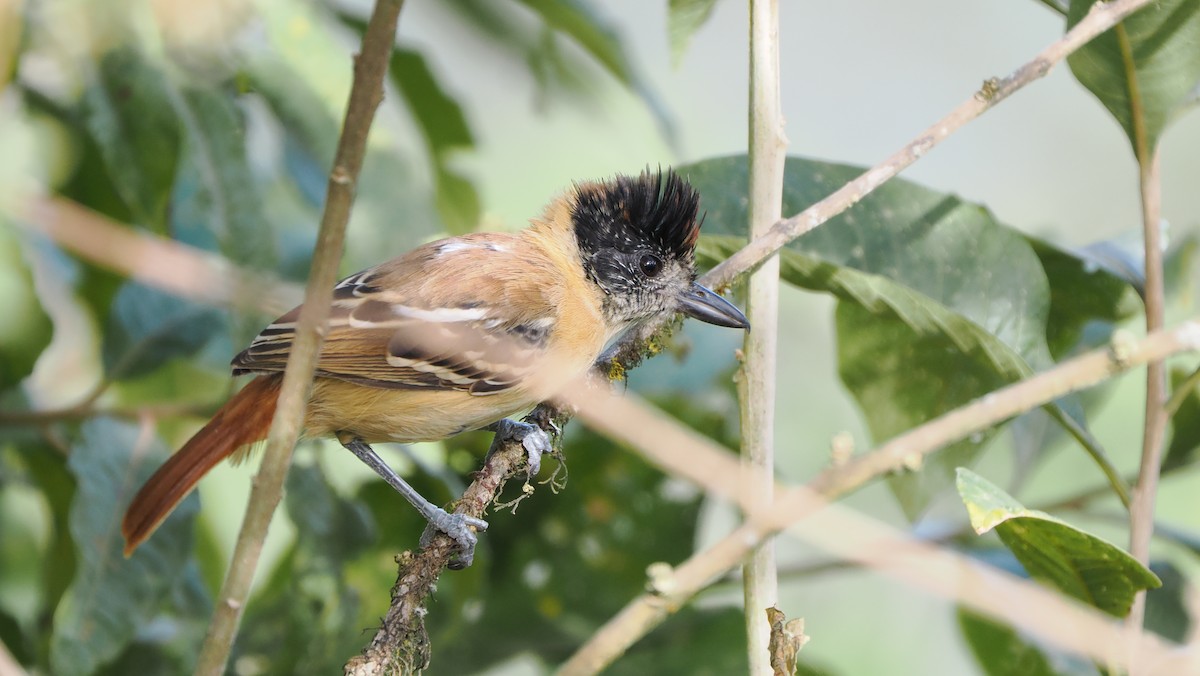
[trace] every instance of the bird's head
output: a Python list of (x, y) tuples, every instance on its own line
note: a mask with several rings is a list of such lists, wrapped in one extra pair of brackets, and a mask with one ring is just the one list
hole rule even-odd
[(700, 228), (699, 195), (687, 181), (673, 172), (651, 172), (647, 170), (636, 177), (619, 175), (608, 181), (577, 184), (570, 200), (571, 219), (586, 274), (604, 293), (603, 308), (611, 325), (625, 326), (659, 315), (678, 311), (712, 324), (736, 328), (748, 328), (749, 324), (742, 312), (719, 296), (695, 282), (694, 251)]

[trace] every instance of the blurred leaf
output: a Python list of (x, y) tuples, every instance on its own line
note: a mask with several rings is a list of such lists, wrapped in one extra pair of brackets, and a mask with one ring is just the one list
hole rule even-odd
[[(876, 440), (886, 439), (1053, 363), (1046, 340), (1050, 288), (1040, 260), (1024, 237), (995, 221), (986, 209), (900, 179), (886, 183), (845, 213), (789, 244), (782, 255), (782, 276), (789, 283), (838, 296), (839, 371), (858, 403)], [(678, 168), (702, 194), (709, 236), (701, 239), (700, 256), (721, 259), (742, 245), (746, 224), (747, 164), (743, 155), (706, 161)], [(935, 494), (950, 487), (957, 466), (970, 464), (992, 430), (954, 445), (926, 460), (926, 470), (890, 478), (891, 485), (907, 515), (917, 516)], [(792, 157), (786, 163), (783, 212), (796, 214), (861, 174), (861, 168)], [(1098, 450), (1081, 424), (1082, 408), (1066, 399), (1047, 408), (1057, 421)], [(1062, 307), (1072, 320), (1057, 320), (1069, 325), (1093, 320), (1093, 307)], [(1104, 307), (1103, 317), (1115, 312)]]
[[(1159, 0), (1126, 18), (1120, 24), (1090, 41), (1068, 57), (1068, 64), (1075, 77), (1107, 108), (1124, 130), (1140, 162), (1148, 162), (1161, 135), (1169, 123), (1182, 112), (1190, 94), (1200, 81), (1200, 4), (1192, 0)], [(1071, 0), (1067, 21), (1068, 30), (1083, 19), (1094, 3), (1090, 0)]]
[(328, 558), (331, 565), (336, 568), (360, 553), (377, 538), (374, 522), (368, 510), (361, 503), (340, 497), (331, 490), (319, 466), (294, 466), (289, 472), (285, 503), (290, 518), (297, 528), (299, 543), (313, 555)]
[[(338, 18), (325, 5), (305, 3), (269, 3), (260, 8), (274, 50), (249, 61), (245, 75), (253, 91), (261, 94), (286, 132), (284, 165), (292, 177), (287, 190), (298, 189), (313, 210), (292, 220), (306, 233), (313, 232), (324, 198), (349, 84), (348, 60), (351, 56), (342, 35), (338, 35)], [(345, 260), (355, 266), (380, 262), (380, 251), (400, 251), (417, 245), (443, 230), (423, 176), (415, 175), (411, 160), (400, 153), (394, 140), (381, 140), (372, 135), (358, 186)], [(284, 240), (281, 252), (289, 268), (301, 267), (306, 275), (313, 236), (306, 234), (309, 246), (305, 256), (294, 256)]]
[(649, 82), (626, 52), (622, 40), (614, 23), (598, 11), (597, 6), (589, 0), (516, 0), (542, 17), (546, 24), (568, 36), (616, 79), (641, 98), (656, 119), (664, 136), (673, 144), (675, 132), (667, 109)]
[(251, 61), (246, 74), (254, 91), (263, 96), (266, 102), (287, 133), (309, 156), (312, 162), (319, 167), (321, 199), (325, 185), (324, 181), (335, 154), (338, 135), (338, 122), (326, 108), (320, 97), (304, 79), (300, 73), (276, 59), (261, 59)]
[(51, 530), (42, 565), (41, 588), (43, 605), (48, 626), (50, 615), (57, 606), (75, 576), (77, 568), (76, 553), (70, 526), (70, 510), (76, 491), (76, 482), (62, 456), (40, 442), (21, 447), (30, 478), (44, 497), (51, 516)]
[[(473, 148), (475, 142), (461, 105), (441, 85), (424, 57), (419, 51), (397, 47), (391, 57), (389, 75), (393, 84), (397, 87), (415, 121), (422, 131), (425, 140), (434, 156), (439, 156), (448, 151)], [(361, 32), (363, 23), (350, 19)]]
[(960, 628), (983, 673), (989, 676), (1054, 676), (1060, 673), (1053, 668), (1048, 658), (1040, 649), (1029, 642), (1010, 626), (997, 622), (959, 606), (957, 613)]
[(32, 276), (22, 254), (21, 247), (10, 225), (0, 215), (0, 307), (4, 308), (4, 320), (0, 325), (0, 390), (6, 390), (14, 386), (31, 373), (38, 357), (51, 340), (53, 329), (50, 319), (42, 308), (34, 286)]
[(478, 192), (471, 181), (445, 167), (437, 167), (436, 172), (436, 203), (443, 223), (450, 234), (463, 234), (475, 230), (480, 222), (481, 207)]
[(377, 537), (375, 526), (369, 514), (361, 503), (344, 499), (331, 491), (319, 466), (296, 466), (291, 467), (287, 483), (286, 506), (289, 516), (298, 529), (296, 542), (274, 570), (266, 586), (251, 603), (236, 648), (235, 661), (262, 666), (260, 674), (339, 673), (345, 660), (360, 649), (369, 635), (358, 621), (360, 600), (358, 592), (347, 584), (344, 569), (346, 562), (362, 553)]
[(1193, 620), (1188, 608), (1188, 598), (1190, 591), (1188, 579), (1180, 569), (1168, 561), (1152, 562), (1151, 569), (1162, 582), (1162, 586), (1147, 591), (1145, 623), (1146, 628), (1172, 641), (1182, 644), (1187, 642), (1192, 630)]
[(1170, 245), (1164, 255), (1164, 286), (1168, 298), (1177, 298), (1185, 307), (1189, 307), (1196, 290), (1197, 255), (1200, 250), (1200, 234), (1192, 231), (1177, 233), (1171, 240)]
[(670, 0), (668, 4), (668, 30), (672, 60), (677, 67), (681, 62), (683, 56), (692, 37), (709, 19), (717, 0)]
[(172, 359), (192, 354), (202, 348), (224, 326), (224, 316), (216, 310), (166, 293), (134, 281), (124, 284), (114, 300), (104, 335), (103, 358), (106, 375), (111, 378), (126, 378), (146, 374)]
[(112, 662), (98, 672), (99, 676), (127, 676), (133, 674), (140, 676), (170, 676), (186, 672), (186, 667), (162, 645), (133, 642)]
[[(1171, 368), (1170, 375), (1172, 390), (1176, 392), (1171, 397), (1181, 396), (1179, 407), (1171, 417), (1171, 437), (1162, 465), (1162, 473), (1174, 471), (1194, 463), (1197, 458), (1197, 452), (1200, 447), (1200, 384), (1190, 377), (1193, 373), (1179, 368)], [(1178, 391), (1182, 387), (1188, 387), (1187, 393), (1183, 394)]]
[(1001, 540), (1023, 565), (1031, 577), (1049, 583), (1064, 593), (1117, 617), (1127, 615), (1135, 594), (1141, 590), (1160, 587), (1162, 583), (1154, 574), (1122, 549), (1045, 513), (1025, 508), (1013, 498), (983, 478), (964, 468), (958, 472), (958, 488), (976, 533), (981, 535), (995, 529)]
[(745, 645), (745, 617), (738, 608), (703, 608), (687, 607), (672, 616), (659, 628), (630, 648), (628, 652), (613, 663), (604, 673), (614, 676), (638, 676), (646, 674), (687, 674), (691, 676), (717, 676), (749, 673)]
[(0, 610), (0, 645), (7, 649), (18, 664), (32, 665), (34, 657), (34, 649), (31, 643), (22, 631), (20, 625), (15, 618)]
[[(445, 5), (496, 46), (517, 56), (528, 68), (540, 88), (539, 95), (544, 99), (549, 88), (555, 85), (570, 93), (588, 93), (593, 100), (599, 98), (604, 90), (595, 86), (595, 78), (588, 68), (597, 65), (639, 97), (657, 122), (660, 131), (669, 144), (676, 145), (676, 131), (668, 110), (652, 85), (628, 53), (615, 24), (599, 11), (598, 4), (585, 0), (515, 0), (505, 3), (483, 0), (453, 0)], [(543, 26), (532, 28), (523, 12), (512, 8), (520, 4), (543, 20)], [(562, 49), (557, 42), (561, 36), (579, 49)]]
[(160, 440), (144, 438), (137, 427), (105, 418), (94, 418), (81, 425), (81, 439), (73, 445), (68, 465), (79, 486), (71, 509), (70, 524), (78, 555), (78, 570), (73, 583), (55, 612), (50, 656), (53, 673), (87, 674), (119, 655), (134, 637), (135, 631), (150, 620), (178, 580), (179, 573), (190, 556), (192, 523), (198, 508), (198, 498), (193, 494), (184, 500), (149, 539), (128, 559), (124, 559), (120, 522), (125, 504), (167, 452)]
[(103, 55), (85, 90), (83, 100), (83, 119), (102, 156), (117, 190), (137, 221), (161, 234), (166, 234), (167, 208), (179, 158), (182, 133), (164, 73), (134, 47), (120, 47)]
[[(451, 234), (463, 234), (475, 230), (480, 222), (481, 208), (478, 192), (472, 182), (451, 168), (450, 161), (454, 151), (474, 149), (474, 138), (461, 106), (440, 84), (422, 53), (415, 50), (398, 47), (392, 53), (389, 70), (390, 80), (399, 91), (410, 114), (420, 130), (425, 143), (436, 195), (435, 203), (444, 227)], [(339, 18), (362, 35), (367, 25), (361, 18), (340, 12)]]
[(194, 236), (197, 231), (207, 233), (216, 240), (218, 250), (233, 262), (250, 267), (272, 267), (275, 261), (274, 242), (271, 226), (262, 209), (262, 199), (248, 164), (244, 139), (244, 125), (238, 110), (228, 95), (211, 88), (187, 87), (180, 94), (181, 107), (186, 113), (182, 118), (188, 133), (184, 149), (184, 162), (175, 187), (171, 220), (177, 239), (202, 246), (207, 244)]
[(441, 87), (421, 53), (413, 50), (398, 48), (392, 54), (389, 73), (394, 84), (400, 91), (408, 109), (422, 131), (432, 165), (432, 172), (435, 177), (436, 203), (444, 225), (450, 234), (462, 234), (474, 230), (479, 223), (481, 210), (477, 191), (470, 181), (450, 169), (448, 162), (452, 153), (457, 150), (474, 148), (474, 140), (461, 106)]
[(0, 90), (5, 90), (16, 73), (19, 61), (24, 23), (21, 10), (22, 6), (18, 3), (7, 3), (0, 6)]

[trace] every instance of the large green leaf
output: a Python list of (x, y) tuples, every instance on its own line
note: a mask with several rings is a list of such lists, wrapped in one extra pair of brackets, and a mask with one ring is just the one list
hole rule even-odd
[[(1051, 290), (1042, 261), (1024, 237), (1000, 224), (983, 208), (903, 180), (892, 180), (835, 219), (789, 244), (782, 254), (781, 274), (787, 282), (838, 296), (839, 371), (860, 406), (875, 439), (886, 439), (1053, 363), (1046, 339)], [(745, 157), (737, 155), (678, 168), (702, 192), (707, 234), (700, 244), (700, 258), (721, 259), (744, 242), (747, 182)], [(916, 516), (936, 492), (952, 485), (955, 467), (970, 463), (990, 431), (954, 445), (929, 459), (925, 471), (895, 476), (890, 483), (907, 514)], [(860, 168), (793, 157), (786, 161), (783, 213), (796, 214), (863, 172)], [(1063, 346), (1078, 325), (1112, 316), (1116, 310), (1063, 304), (1058, 324)], [(1048, 408), (1052, 416), (1099, 454), (1082, 423), (1082, 408), (1068, 398)], [(1057, 266), (1072, 288), (1083, 284), (1080, 264)], [(1100, 297), (1116, 304), (1123, 295), (1112, 290), (1105, 272), (1093, 273), (1105, 283)]]
[(961, 607), (956, 612), (960, 628), (983, 673), (989, 676), (1054, 676), (1059, 673), (1054, 669), (1046, 655), (1012, 628)]
[(182, 131), (164, 73), (134, 47), (120, 47), (102, 56), (85, 90), (83, 100), (83, 119), (104, 160), (107, 170), (123, 200), (139, 223), (165, 234), (167, 208), (180, 154)]
[(1009, 495), (980, 476), (962, 467), (958, 473), (958, 489), (977, 534), (995, 530), (1002, 541), (1032, 577), (1050, 584), (1064, 593), (1117, 617), (1124, 617), (1128, 612), (1134, 597), (1139, 591), (1160, 587), (1162, 583), (1157, 576), (1122, 549), (1043, 512), (1027, 509)]
[(110, 378), (126, 378), (145, 374), (171, 359), (192, 354), (204, 346), (224, 325), (223, 314), (213, 309), (179, 298), (136, 282), (126, 282), (114, 299), (104, 335), (103, 356), (106, 373)]
[(699, 29), (709, 20), (717, 0), (670, 0), (668, 4), (668, 30), (672, 59), (676, 66), (680, 63), (690, 41), (695, 32)]
[[(1166, 126), (1196, 99), (1191, 96), (1200, 81), (1200, 4), (1193, 0), (1158, 0), (1127, 18), (1119, 25), (1094, 39), (1067, 58), (1072, 74), (1107, 108), (1124, 130), (1141, 162), (1147, 162)], [(1081, 21), (1095, 2), (1091, 0), (1071, 0), (1067, 21), (1068, 29)]]
[(32, 277), (22, 254), (21, 247), (8, 224), (0, 214), (0, 307), (4, 308), (5, 320), (0, 323), (0, 390), (5, 390), (15, 385), (31, 373), (38, 356), (51, 340), (53, 328), (49, 318), (43, 309), (34, 288)]
[(198, 508), (198, 497), (190, 495), (128, 560), (123, 557), (120, 525), (123, 509), (132, 495), (167, 452), (159, 440), (144, 437), (136, 426), (98, 417), (83, 424), (79, 441), (72, 448), (68, 465), (79, 487), (71, 508), (70, 525), (78, 556), (78, 569), (74, 580), (55, 613), (50, 656), (53, 673), (86, 675), (118, 655), (133, 638), (136, 630), (147, 623), (175, 586), (191, 550), (191, 526)]

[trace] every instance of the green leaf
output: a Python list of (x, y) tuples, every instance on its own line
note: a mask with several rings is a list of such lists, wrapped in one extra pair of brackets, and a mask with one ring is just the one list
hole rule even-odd
[(1192, 632), (1193, 619), (1188, 608), (1188, 600), (1192, 592), (1187, 578), (1181, 570), (1170, 562), (1151, 562), (1151, 569), (1162, 581), (1162, 587), (1147, 591), (1145, 623), (1146, 628), (1176, 643), (1185, 644)]
[(1081, 253), (1077, 254), (1064, 251), (1045, 241), (1030, 237), (1028, 241), (1033, 248), (1049, 281), (1050, 295), (1050, 308), (1046, 322), (1047, 341), (1052, 357), (1057, 361), (1108, 343), (1112, 333), (1118, 325), (1142, 313), (1141, 302), (1132, 286), (1127, 282), (1100, 268)]
[(448, 151), (473, 148), (475, 142), (465, 115), (459, 102), (445, 90), (433, 73), (424, 57), (419, 51), (398, 47), (393, 52), (390, 63), (389, 77), (401, 94), (409, 111), (420, 128), (432, 154), (439, 156)]
[(70, 530), (70, 508), (76, 492), (76, 483), (61, 455), (41, 442), (21, 446), (30, 478), (45, 498), (51, 517), (49, 538), (41, 568), (41, 589), (43, 605), (48, 612), (55, 608), (73, 580), (77, 569), (76, 553)]
[(321, 168), (322, 173), (327, 171), (335, 156), (338, 133), (338, 121), (329, 111), (319, 95), (304, 79), (302, 73), (277, 59), (253, 59), (248, 65), (247, 77), (253, 90), (263, 96), (271, 110), (287, 132)]
[[(1188, 106), (1196, 103), (1188, 97), (1200, 81), (1200, 4), (1192, 0), (1158, 0), (1127, 18), (1120, 24), (1092, 40), (1067, 58), (1072, 74), (1107, 108), (1124, 130), (1140, 162), (1147, 162), (1166, 126)], [(1068, 29), (1082, 20), (1094, 3), (1090, 0), (1072, 0), (1067, 19)]]
[(195, 232), (200, 231), (213, 237), (220, 252), (234, 262), (246, 266), (273, 267), (276, 259), (272, 229), (262, 210), (262, 198), (248, 164), (245, 145), (243, 120), (229, 95), (211, 88), (187, 87), (178, 96), (188, 137), (184, 147), (184, 164), (175, 188), (171, 222), (177, 238), (204, 247), (208, 242), (198, 241)]
[[(1178, 470), (1195, 462), (1200, 448), (1200, 382), (1197, 382), (1192, 373), (1179, 368), (1172, 368), (1170, 377), (1174, 397), (1181, 397), (1179, 406), (1170, 419), (1171, 425), (1171, 437), (1162, 466), (1162, 473)], [(1177, 391), (1183, 387), (1188, 388), (1186, 394)]]
[(668, 31), (673, 63), (678, 67), (692, 37), (709, 19), (717, 0), (670, 0), (668, 4)]
[(473, 183), (445, 166), (436, 167), (436, 204), (443, 223), (450, 234), (463, 234), (474, 230), (479, 226), (481, 211), (480, 198)]
[(50, 660), (53, 673), (86, 674), (116, 657), (133, 638), (136, 630), (148, 621), (171, 592), (190, 553), (192, 523), (199, 506), (196, 495), (187, 497), (130, 559), (124, 559), (120, 523), (125, 504), (167, 452), (160, 440), (142, 435), (138, 427), (99, 417), (82, 424), (80, 440), (73, 445), (68, 465), (79, 486), (71, 509), (70, 524), (78, 555), (78, 572), (54, 615)]
[(180, 154), (182, 133), (165, 74), (134, 47), (122, 47), (104, 54), (85, 90), (82, 105), (85, 124), (97, 146), (118, 192), (138, 222), (166, 235), (167, 208)]
[(614, 23), (600, 12), (590, 0), (516, 0), (540, 16), (549, 27), (567, 36), (589, 55), (611, 75), (641, 98), (658, 122), (660, 129), (670, 142), (674, 142), (674, 129), (668, 111), (650, 83), (626, 52), (623, 42)]
[(192, 354), (201, 349), (224, 325), (223, 314), (215, 310), (165, 293), (137, 282), (127, 282), (118, 292), (114, 300), (104, 336), (103, 359), (107, 376), (111, 378), (127, 378), (145, 374), (172, 359)]
[(1050, 584), (1064, 593), (1117, 617), (1126, 616), (1137, 592), (1162, 586), (1159, 578), (1122, 549), (1045, 513), (1027, 509), (1005, 492), (969, 470), (963, 468), (958, 471), (958, 489), (977, 535), (995, 529), (1001, 540), (1033, 578)]
[(956, 612), (960, 628), (983, 673), (989, 676), (1054, 676), (1059, 673), (1052, 666), (1049, 660), (1041, 650), (1029, 642), (1011, 627), (994, 621), (960, 606)]
[[(781, 255), (781, 276), (789, 283), (838, 296), (839, 370), (876, 439), (886, 439), (1053, 363), (1046, 340), (1051, 291), (1041, 261), (1025, 238), (996, 221), (984, 208), (903, 180), (892, 180), (837, 218), (789, 244)], [(707, 161), (678, 168), (702, 194), (707, 236), (701, 239), (699, 256), (713, 260), (727, 256), (745, 241), (747, 179), (744, 155)], [(900, 475), (889, 480), (903, 508), (912, 517), (920, 513), (936, 493), (950, 487), (956, 467), (971, 462), (991, 431), (954, 445), (927, 460), (925, 471)], [(796, 214), (862, 173), (860, 168), (793, 157), (786, 160), (783, 213)], [(1068, 410), (1081, 417), (1082, 409), (1065, 400), (1047, 411), (1099, 456), (1099, 448)], [(1061, 309), (1078, 325), (1094, 319), (1093, 307)]]
[(332, 566), (337, 566), (358, 555), (377, 538), (376, 528), (369, 512), (362, 503), (342, 498), (331, 490), (318, 465), (294, 466), (289, 472), (285, 502), (289, 517), (296, 526), (300, 542), (316, 556), (328, 557)]
[(38, 357), (51, 340), (53, 327), (37, 296), (30, 271), (22, 254), (21, 247), (9, 224), (0, 215), (0, 307), (4, 308), (5, 318), (0, 324), (0, 390), (5, 390), (16, 385), (31, 373)]
[(436, 202), (440, 216), (448, 232), (452, 234), (462, 234), (474, 230), (479, 223), (481, 211), (477, 190), (471, 182), (450, 168), (449, 161), (454, 151), (474, 148), (474, 139), (461, 107), (442, 87), (434, 76), (422, 54), (414, 50), (398, 49), (393, 52), (389, 73), (392, 81), (400, 91), (408, 109), (421, 130), (426, 143), (435, 178)]

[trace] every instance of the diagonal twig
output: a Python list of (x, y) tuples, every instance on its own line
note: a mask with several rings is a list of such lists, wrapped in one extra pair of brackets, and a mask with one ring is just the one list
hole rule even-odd
[(253, 485), (243, 524), (235, 545), (230, 568), (218, 596), (209, 629), (197, 663), (197, 674), (223, 674), (272, 516), (279, 502), (294, 448), (303, 424), (306, 404), (322, 342), (343, 245), (343, 241), (366, 148), (368, 134), (376, 110), (383, 98), (383, 86), (403, 0), (377, 0), (360, 51), (354, 62), (354, 76), (345, 117), (327, 189), (326, 200), (302, 310), (290, 352), (264, 458)]

